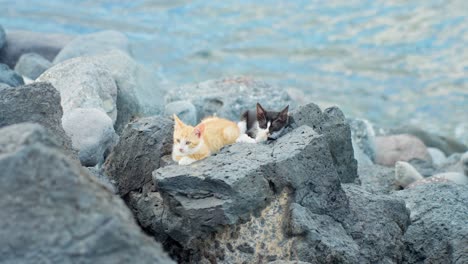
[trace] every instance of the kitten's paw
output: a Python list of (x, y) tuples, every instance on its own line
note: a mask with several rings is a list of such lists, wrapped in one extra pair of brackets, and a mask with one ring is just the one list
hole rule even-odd
[(255, 139), (255, 142), (258, 143), (264, 142), (268, 140), (268, 131), (260, 130), (257, 135)]
[(188, 165), (196, 161), (196, 160), (186, 157), (183, 157), (180, 159), (178, 164), (181, 165)]
[(255, 139), (254, 139), (250, 137), (246, 134), (243, 134), (236, 139), (236, 143), (256, 143)]

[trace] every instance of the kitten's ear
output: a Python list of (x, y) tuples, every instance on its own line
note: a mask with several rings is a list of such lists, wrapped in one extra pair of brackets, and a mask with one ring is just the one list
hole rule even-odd
[(185, 126), (185, 124), (178, 118), (176, 114), (173, 114), (173, 116), (175, 123), (175, 128), (181, 128)]
[(279, 115), (279, 119), (282, 121), (286, 121), (288, 118), (288, 113), (289, 105), (287, 106), (281, 111)]
[(257, 120), (261, 120), (266, 119), (266, 112), (262, 106), (258, 103), (257, 102), (256, 108), (257, 116)]
[(199, 138), (201, 137), (203, 133), (205, 128), (205, 124), (202, 123), (198, 125), (194, 128), (194, 134)]

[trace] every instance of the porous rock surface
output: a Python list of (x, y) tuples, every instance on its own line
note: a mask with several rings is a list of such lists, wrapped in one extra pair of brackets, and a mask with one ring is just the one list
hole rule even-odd
[(60, 94), (51, 84), (39, 82), (14, 88), (4, 88), (0, 89), (0, 127), (26, 122), (32, 122), (41, 124), (59, 139), (61, 146), (72, 154), (76, 154), (72, 146), (70, 138), (66, 134), (62, 126), (61, 120), (63, 113), (60, 103)]
[(290, 114), (290, 120), (289, 129), (304, 125), (306, 125), (314, 129), (317, 133), (325, 135), (333, 161), (340, 179), (344, 183), (350, 183), (358, 180), (357, 169), (357, 162), (354, 157), (354, 152), (351, 137), (351, 129), (349, 124), (347, 123), (344, 115), (338, 107), (331, 107), (326, 109), (322, 112), (320, 108), (312, 102), (308, 104), (300, 107)]
[(173, 128), (174, 124), (172, 120), (157, 116), (138, 119), (128, 124), (123, 131), (119, 142), (115, 147), (106, 162), (105, 167), (106, 173), (116, 182), (118, 191), (121, 196), (125, 196), (131, 191), (137, 190), (147, 183), (151, 181), (153, 171), (160, 167), (161, 158), (171, 153), (172, 149)]
[(138, 263), (173, 263), (162, 250), (159, 244), (143, 233), (136, 223), (132, 215), (121, 199), (110, 192), (76, 162), (70, 159), (63, 154), (52, 135), (38, 125), (32, 124), (22, 124), (0, 129), (0, 191), (1, 195), (0, 204), (1, 212), (0, 247), (1, 263), (130, 263), (138, 256)]
[(117, 87), (113, 78), (109, 71), (104, 69), (95, 63), (85, 58), (76, 58), (56, 65), (41, 75), (37, 81), (49, 82), (60, 92), (61, 98), (61, 103), (65, 113), (77, 108), (101, 108), (112, 120), (115, 123), (117, 116), (117, 109), (116, 105), (117, 97)]
[(468, 252), (467, 248), (468, 242), (468, 186), (442, 182), (440, 183), (429, 183), (416, 186), (396, 193), (397, 197), (404, 199), (411, 212), (411, 224), (405, 234), (403, 239), (405, 244), (404, 263), (468, 263)]

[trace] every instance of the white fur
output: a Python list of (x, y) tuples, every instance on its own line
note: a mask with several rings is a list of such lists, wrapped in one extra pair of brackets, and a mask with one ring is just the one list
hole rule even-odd
[(269, 128), (271, 124), (269, 121), (267, 124), (267, 128), (262, 130), (259, 126), (258, 122), (255, 122), (256, 136), (256, 138), (254, 139), (245, 134), (246, 129), (246, 125), (245, 121), (238, 122), (238, 126), (241, 132), (241, 135), (237, 138), (236, 142), (239, 143), (260, 143), (268, 140), (269, 134)]
[(256, 123), (257, 129), (257, 131), (255, 141), (258, 143), (263, 142), (268, 140), (269, 132), (269, 128), (271, 124), (272, 123), (268, 122), (267, 125), (266, 129), (261, 129), (258, 124), (258, 122)]
[(236, 139), (236, 143), (256, 143), (255, 139), (254, 139), (250, 137), (246, 134), (242, 134)]
[(196, 161), (196, 160), (185, 156), (181, 158), (178, 163), (180, 165), (188, 165)]
[(241, 121), (237, 123), (239, 130), (239, 131), (241, 135), (246, 133), (247, 131), (247, 123), (244, 119), (243, 121)]

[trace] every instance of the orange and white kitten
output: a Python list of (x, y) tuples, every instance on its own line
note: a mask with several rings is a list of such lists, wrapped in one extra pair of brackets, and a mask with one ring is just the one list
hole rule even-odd
[(223, 146), (235, 143), (240, 134), (237, 124), (228, 120), (216, 117), (211, 117), (204, 119), (201, 123), (194, 127), (185, 124), (174, 114), (175, 123), (174, 127), (172, 159), (180, 165), (187, 165), (199, 160), (203, 159), (220, 150)]

